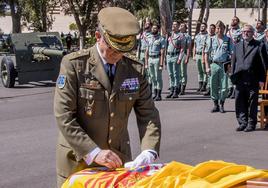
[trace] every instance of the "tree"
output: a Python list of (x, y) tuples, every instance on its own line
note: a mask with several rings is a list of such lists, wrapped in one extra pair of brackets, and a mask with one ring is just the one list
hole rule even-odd
[(206, 0), (201, 0), (197, 3), (199, 3), (200, 9), (199, 17), (197, 23), (195, 34), (195, 36), (198, 32), (199, 34), (201, 24), (203, 21), (205, 11), (206, 7)]
[(190, 5), (188, 8), (189, 10), (188, 27), (188, 33), (191, 37), (192, 35), (192, 17), (194, 5), (195, 0), (191, 0)]
[(171, 13), (170, 8), (169, 0), (160, 0), (157, 2), (159, 2), (160, 22), (161, 20), (161, 29), (164, 35), (171, 31), (172, 21)]
[(12, 21), (12, 33), (21, 33), (21, 22), (23, 2), (22, 2), (18, 0), (8, 0), (7, 3), (9, 4), (11, 13)]
[(32, 27), (34, 31), (41, 31), (45, 32), (51, 27), (54, 20), (51, 13), (50, 15), (50, 13), (55, 7), (59, 2), (56, 0), (25, 0), (24, 3), (25, 3), (23, 9), (23, 20), (29, 23), (30, 25), (30, 27)]

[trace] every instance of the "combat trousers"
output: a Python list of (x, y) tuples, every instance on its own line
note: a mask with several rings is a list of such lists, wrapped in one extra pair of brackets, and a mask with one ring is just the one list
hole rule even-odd
[(162, 90), (163, 85), (162, 74), (162, 70), (159, 70), (160, 61), (159, 58), (151, 58), (151, 56), (148, 60), (149, 72), (151, 78), (153, 90), (155, 89), (160, 90)]
[(183, 85), (186, 85), (187, 83), (187, 76), (188, 78), (187, 71), (187, 65), (189, 64), (185, 64), (186, 56), (187, 56), (184, 52), (182, 55), (181, 65), (180, 63), (179, 68), (179, 83)]
[(179, 64), (177, 64), (178, 56), (179, 55), (173, 56), (167, 55), (167, 68), (169, 76), (169, 86), (172, 87), (177, 87), (179, 83)]
[[(140, 54), (139, 62), (141, 62), (144, 66), (145, 62), (145, 54), (146, 53), (142, 52)], [(147, 68), (143, 71), (145, 71), (145, 73), (148, 83), (151, 84), (151, 80), (148, 68)]]
[(257, 123), (257, 118), (258, 98), (258, 85), (256, 86), (247, 85), (243, 84), (237, 84), (235, 90), (235, 101), (236, 117), (238, 122), (240, 126), (251, 126), (255, 127)]
[(210, 85), (211, 99), (214, 100), (218, 100), (225, 101), (226, 98), (228, 93), (228, 77), (224, 71), (224, 68), (222, 63), (212, 63), (211, 66), (211, 70)]
[(207, 82), (207, 76), (205, 67), (205, 63), (203, 62), (202, 61), (202, 55), (200, 55), (196, 54), (196, 60), (198, 71), (198, 82)]

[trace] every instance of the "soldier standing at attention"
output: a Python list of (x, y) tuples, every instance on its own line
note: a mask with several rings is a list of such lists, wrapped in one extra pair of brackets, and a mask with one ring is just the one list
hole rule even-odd
[(185, 94), (185, 90), (187, 83), (187, 66), (189, 61), (191, 46), (191, 37), (187, 32), (187, 27), (186, 23), (181, 23), (180, 25), (181, 43), (181, 51), (179, 57), (178, 64), (179, 62), (179, 82), (180, 82), (179, 86), (181, 86), (181, 90), (180, 95), (184, 95)]
[(173, 21), (172, 28), (171, 36), (168, 38), (167, 55), (167, 68), (169, 76), (169, 80), (170, 92), (166, 97), (167, 98), (178, 98), (179, 92), (180, 92), (179, 79), (179, 68), (178, 59), (181, 47), (181, 38), (179, 32), (179, 25), (177, 21)]
[[(148, 45), (149, 40), (151, 33), (151, 26), (152, 24), (150, 20), (148, 19), (146, 19), (146, 21), (144, 25), (144, 30), (140, 35), (138, 48), (137, 53), (138, 60), (142, 63), (145, 64), (145, 52)], [(148, 68), (146, 68), (145, 71), (149, 84), (151, 85), (150, 74), (149, 76)]]
[(256, 29), (254, 35), (254, 39), (260, 41), (262, 41), (265, 36), (265, 32), (264, 31), (265, 29), (264, 22), (260, 20), (258, 20), (256, 24)]
[[(224, 106), (225, 100), (227, 96), (228, 84), (228, 78), (224, 68), (224, 63), (228, 62), (230, 59), (231, 54), (232, 50), (232, 44), (230, 40), (230, 38), (225, 35), (224, 34), (225, 26), (222, 21), (218, 21), (216, 24), (216, 37), (212, 38), (212, 39), (208, 44), (205, 50), (205, 54), (207, 73), (211, 75), (210, 80), (211, 94), (211, 98), (214, 102), (214, 106), (211, 112), (216, 112), (220, 111), (221, 113), (225, 113)], [(210, 64), (208, 63), (210, 58), (211, 61), (213, 62)], [(220, 102), (220, 107), (219, 105)]]
[(205, 42), (206, 41), (208, 36), (207, 29), (207, 25), (206, 23), (202, 23), (200, 27), (200, 32), (196, 35), (194, 40), (193, 55), (193, 59), (197, 61), (196, 62), (198, 70), (198, 78), (199, 86), (197, 90), (197, 92), (200, 92), (202, 88), (206, 88), (207, 80), (207, 76), (205, 66), (205, 62), (203, 62), (202, 54)]
[[(206, 42), (205, 41), (205, 46), (203, 50), (205, 50), (205, 49), (208, 44), (212, 39), (212, 38), (216, 36), (215, 31), (216, 31), (216, 27), (215, 24), (210, 24), (209, 31), (209, 35)], [(210, 76), (208, 73), (207, 78), (207, 86), (206, 91), (202, 94), (205, 96), (210, 96)], [(205, 62), (205, 53), (203, 53), (203, 56)], [(211, 64), (210, 59), (208, 63)]]
[[(232, 19), (231, 24), (231, 28), (228, 30), (226, 35), (231, 39), (232, 45), (239, 43), (242, 38), (242, 32), (239, 25), (240, 23), (240, 19), (236, 16), (235, 15)], [(235, 98), (234, 90), (234, 86), (229, 77), (228, 75), (228, 93), (227, 97), (230, 98)]]
[(145, 59), (145, 68), (147, 68), (148, 66), (150, 76), (152, 83), (152, 87), (154, 92), (154, 96), (153, 99), (157, 101), (163, 100), (161, 96), (163, 84), (162, 76), (162, 72), (164, 60), (165, 40), (159, 33), (159, 25), (155, 23), (152, 26), (152, 28), (151, 35), (149, 39), (149, 44), (146, 50)]
[[(67, 177), (73, 173), (89, 167), (102, 166), (113, 169), (122, 167), (125, 162), (125, 167), (135, 167), (152, 163), (158, 156), (160, 144), (161, 129), (159, 113), (155, 106), (151, 96), (149, 85), (143, 73), (143, 65), (135, 61), (124, 56), (123, 53), (131, 51), (135, 47), (136, 37), (140, 29), (137, 19), (131, 13), (124, 9), (115, 7), (109, 7), (101, 10), (98, 15), (99, 24), (98, 29), (95, 33), (96, 41), (96, 45), (91, 48), (66, 55), (62, 60), (60, 72), (57, 82), (54, 101), (54, 111), (59, 131), (57, 150), (57, 184), (59, 188)], [(128, 117), (133, 107), (136, 114), (138, 127), (140, 136), (141, 152), (134, 161), (131, 161), (131, 154), (129, 136), (127, 127)]]

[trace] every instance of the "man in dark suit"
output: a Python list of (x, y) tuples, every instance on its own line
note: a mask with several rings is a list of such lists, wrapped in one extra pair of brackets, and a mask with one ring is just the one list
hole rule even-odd
[(254, 28), (250, 25), (245, 25), (242, 34), (243, 40), (238, 43), (234, 48), (234, 51), (232, 59), (232, 71), (231, 78), (232, 82), (236, 85), (236, 92), (235, 96), (236, 100), (235, 105), (236, 113), (236, 117), (238, 121), (239, 125), (235, 131), (242, 131), (249, 132), (255, 130), (257, 121), (258, 91), (260, 87), (264, 85), (265, 77), (265, 63), (263, 57), (264, 52), (265, 54), (265, 49), (264, 45), (260, 45), (261, 43), (253, 38), (254, 32)]

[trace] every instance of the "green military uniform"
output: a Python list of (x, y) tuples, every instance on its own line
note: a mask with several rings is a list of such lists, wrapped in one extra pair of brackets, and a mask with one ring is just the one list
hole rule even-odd
[(206, 39), (207, 41), (208, 36), (207, 32), (206, 34), (198, 33), (196, 36), (194, 41), (195, 45), (195, 55), (198, 71), (198, 77), (199, 87), (198, 91), (200, 91), (205, 82), (206, 84), (207, 82), (207, 77), (205, 65), (205, 62), (203, 62), (202, 54), (205, 44)]
[[(60, 187), (64, 180), (73, 173), (88, 167), (84, 160), (85, 156), (97, 148), (113, 150), (121, 159), (123, 163), (131, 160), (131, 154), (129, 138), (127, 127), (129, 115), (133, 107), (136, 113), (138, 127), (140, 135), (141, 150), (150, 149), (159, 152), (160, 140), (161, 133), (160, 124), (159, 113), (155, 106), (151, 96), (149, 85), (143, 73), (143, 65), (135, 61), (123, 56), (121, 60), (116, 63), (116, 68), (113, 82), (111, 83), (105, 69), (104, 64), (96, 45), (88, 50), (82, 50), (65, 56), (62, 61), (59, 75), (55, 92), (54, 105), (54, 112), (59, 130), (59, 134), (57, 148), (57, 173), (58, 187)], [(133, 40), (139, 29), (134, 27), (138, 24), (135, 17), (129, 19), (129, 12), (123, 9), (114, 7), (103, 8), (99, 15), (99, 19), (103, 29), (107, 31), (104, 37), (108, 41), (110, 46), (119, 51), (124, 52), (130, 51), (135, 45), (135, 40), (128, 41), (129, 34)], [(121, 27), (112, 28), (114, 22), (106, 19), (103, 21), (101, 15), (106, 14), (114, 20), (117, 14), (123, 16), (124, 20), (119, 20)], [(117, 44), (115, 36), (128, 36), (123, 40)], [(125, 30), (126, 25), (131, 25), (136, 24), (129, 27)], [(93, 162), (91, 166), (97, 166)]]
[(254, 34), (254, 38), (255, 40), (262, 41), (265, 36), (265, 32), (263, 31), (261, 32), (255, 32)]
[(148, 52), (149, 57), (148, 61), (149, 73), (152, 83), (153, 90), (157, 90), (161, 91), (163, 86), (162, 73), (162, 68), (161, 70), (159, 69), (160, 65), (161, 49), (164, 49), (165, 47), (165, 39), (159, 34), (155, 35), (157, 36), (151, 35), (149, 39)]
[(170, 37), (168, 38), (167, 57), (167, 68), (169, 76), (169, 85), (171, 89), (170, 90), (170, 94), (166, 96), (168, 97), (166, 98), (177, 98), (179, 93), (179, 87), (180, 89), (179, 82), (179, 76), (180, 78), (179, 72), (179, 68), (178, 59), (181, 48), (181, 34), (178, 32), (172, 32)]
[(180, 55), (181, 62), (179, 66), (179, 80), (181, 87), (182, 85), (182, 90), (184, 90), (187, 83), (187, 64), (185, 62), (187, 55), (187, 50), (191, 45), (191, 36), (187, 33), (181, 33), (182, 35), (182, 39), (181, 51), (182, 53)]
[(232, 49), (232, 44), (230, 40), (230, 38), (225, 35), (224, 35), (222, 43), (221, 44), (217, 36), (213, 37), (209, 42), (204, 52), (209, 54), (209, 58), (212, 63), (211, 64), (211, 76), (210, 80), (211, 94), (211, 100), (216, 101), (220, 100), (223, 104), (227, 96), (228, 88), (228, 79), (227, 75), (224, 70), (224, 63), (228, 61), (229, 60)]
[[(148, 41), (151, 34), (151, 32), (146, 31), (142, 33), (139, 40), (140, 44), (139, 49), (137, 53), (140, 53), (138, 54), (137, 54), (139, 58), (139, 61), (144, 64), (145, 64), (145, 52), (148, 45), (148, 42), (150, 41)], [(149, 83), (151, 84), (151, 79), (148, 71), (146, 68), (145, 72)]]

